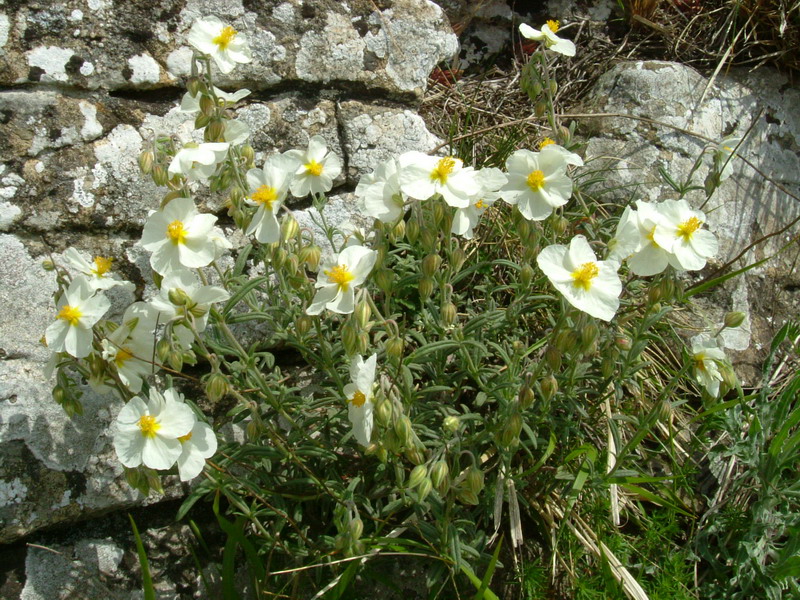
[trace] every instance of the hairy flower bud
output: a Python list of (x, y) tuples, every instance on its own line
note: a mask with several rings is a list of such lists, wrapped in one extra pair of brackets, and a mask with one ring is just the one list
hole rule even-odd
[(430, 476), (433, 485), (441, 495), (445, 495), (449, 489), (450, 485), (449, 474), (449, 468), (445, 460), (439, 460), (432, 466)]
[(535, 396), (533, 390), (527, 385), (523, 385), (520, 389), (518, 393), (518, 403), (521, 410), (525, 410), (531, 406), (535, 400)]
[(455, 416), (446, 416), (443, 422), (443, 429), (451, 433), (455, 433), (459, 430), (460, 426), (460, 420)]
[(624, 351), (630, 350), (632, 346), (632, 342), (630, 338), (624, 334), (620, 334), (615, 337), (614, 342), (619, 349)]
[(298, 256), (301, 262), (304, 262), (311, 271), (315, 271), (318, 269), (321, 256), (321, 250), (319, 246), (312, 244), (301, 248), (298, 252)]
[(558, 390), (558, 383), (556, 379), (553, 375), (548, 375), (541, 380), (540, 385), (543, 397), (547, 401), (551, 400), (554, 397)]
[(436, 233), (429, 228), (426, 228), (422, 230), (420, 235), (422, 248), (428, 252), (432, 252), (435, 250), (437, 239)]
[(358, 330), (353, 326), (352, 322), (349, 321), (341, 328), (342, 344), (347, 355), (352, 356), (356, 354), (358, 350), (359, 341), (358, 336)]
[(392, 291), (395, 275), (390, 269), (382, 268), (375, 272), (374, 279), (378, 287), (384, 294), (388, 294)]
[(412, 470), (407, 483), (407, 488), (414, 488), (418, 486), (428, 475), (427, 466), (423, 464), (415, 466)]
[(183, 354), (179, 351), (173, 350), (168, 353), (168, 363), (172, 370), (179, 372), (182, 370), (183, 364)]
[(457, 309), (455, 305), (451, 302), (445, 302), (440, 310), (442, 323), (445, 327), (449, 327), (453, 325), (457, 319)]
[(284, 241), (289, 241), (294, 239), (299, 233), (299, 225), (295, 218), (290, 214), (286, 214), (283, 219), (281, 225), (281, 239)]
[(458, 247), (451, 254), (450, 258), (451, 266), (454, 272), (458, 272), (462, 267), (467, 260), (467, 256), (465, 252), (462, 248)]
[(610, 378), (614, 374), (616, 367), (616, 359), (611, 356), (605, 356), (601, 362), (600, 366), (600, 370), (601, 374), (604, 378)]
[(156, 345), (156, 355), (161, 363), (166, 363), (169, 359), (169, 355), (171, 351), (171, 346), (170, 342), (166, 339), (161, 339)]
[(392, 402), (388, 399), (383, 399), (378, 405), (375, 410), (376, 421), (383, 426), (387, 427), (391, 424), (392, 410)]
[(205, 389), (207, 397), (213, 402), (216, 403), (224, 397), (229, 391), (229, 385), (225, 376), (220, 373), (214, 373), (207, 380)]
[(295, 324), (295, 330), (298, 335), (301, 336), (305, 335), (311, 328), (313, 324), (313, 317), (303, 314), (296, 319)]
[(357, 342), (357, 354), (367, 354), (370, 346), (370, 342), (369, 335), (365, 332), (361, 331), (358, 335)]
[(214, 102), (212, 98), (208, 95), (203, 95), (199, 100), (199, 107), (202, 115), (209, 117), (213, 116), (215, 112), (216, 107)]
[(362, 299), (356, 306), (354, 313), (357, 322), (361, 328), (366, 328), (369, 322), (371, 315), (371, 308), (368, 301), (366, 299)]
[(404, 453), (407, 460), (413, 464), (418, 465), (425, 463), (425, 456), (423, 452), (418, 448), (414, 447), (407, 447)]
[(204, 139), (208, 142), (220, 142), (224, 140), (225, 127), (223, 122), (218, 119), (213, 119), (207, 126), (204, 133)]
[(547, 363), (549, 367), (552, 372), (557, 372), (560, 370), (562, 362), (562, 355), (560, 350), (553, 345), (549, 345), (545, 352), (544, 358)]
[(398, 240), (402, 240), (405, 235), (406, 229), (406, 225), (404, 220), (400, 219), (394, 227), (390, 233), (390, 238), (394, 243)]
[(53, 261), (49, 259), (45, 259), (42, 263), (41, 265), (43, 269), (44, 270), (50, 272), (55, 270), (55, 265)]
[(394, 430), (399, 440), (407, 447), (412, 447), (414, 441), (411, 420), (405, 415), (401, 415), (396, 421), (394, 425)]
[(597, 338), (599, 334), (599, 330), (596, 324), (592, 323), (587, 323), (580, 331), (581, 344), (584, 349), (586, 349), (594, 343)]
[(552, 227), (554, 232), (558, 235), (562, 235), (568, 230), (569, 226), (569, 221), (562, 216), (554, 216)]
[(392, 337), (386, 341), (385, 346), (386, 353), (389, 358), (395, 361), (401, 360), (404, 350), (404, 344), (403, 340), (397, 337)]
[(151, 176), (154, 183), (158, 186), (166, 186), (169, 180), (169, 176), (167, 170), (161, 165), (156, 165), (152, 167)]
[(408, 222), (406, 226), (406, 237), (410, 244), (414, 245), (419, 238), (420, 234), (420, 227), (418, 222), (416, 218), (411, 218)]
[(417, 490), (418, 497), (420, 502), (423, 501), (429, 495), (433, 488), (433, 485), (430, 478), (425, 478), (420, 484)]
[(532, 280), (534, 276), (534, 270), (530, 264), (526, 263), (522, 268), (519, 273), (519, 281), (522, 286), (528, 288), (531, 284)]
[(154, 160), (154, 154), (151, 150), (146, 150), (141, 153), (138, 158), (138, 162), (140, 170), (143, 174), (147, 175), (152, 171)]
[(197, 96), (200, 92), (204, 90), (205, 86), (203, 85), (202, 80), (198, 77), (192, 77), (187, 80), (187, 90), (191, 96)]
[(192, 300), (186, 293), (183, 289), (177, 288), (173, 288), (168, 291), (168, 297), (171, 303), (177, 306), (184, 306)]
[(477, 496), (483, 489), (484, 485), (484, 473), (476, 466), (471, 466), (467, 472), (463, 486)]
[(442, 262), (441, 257), (437, 254), (428, 254), (422, 261), (422, 273), (427, 277), (432, 278), (440, 268)]
[(422, 277), (419, 282), (419, 289), (420, 295), (423, 300), (428, 299), (432, 295), (434, 286), (434, 282), (431, 278), (427, 277)]
[(351, 538), (353, 541), (360, 539), (364, 528), (363, 521), (357, 516), (349, 522), (348, 531)]
[(241, 157), (245, 160), (248, 167), (254, 163), (255, 153), (254, 149), (248, 144), (241, 147), (240, 153)]
[(504, 447), (509, 448), (516, 445), (519, 441), (519, 437), (522, 427), (522, 417), (518, 412), (514, 412), (509, 418), (505, 425), (500, 438), (500, 442)]
[(727, 313), (724, 318), (724, 326), (727, 328), (736, 328), (742, 325), (745, 319), (745, 313), (737, 311), (733, 311)]

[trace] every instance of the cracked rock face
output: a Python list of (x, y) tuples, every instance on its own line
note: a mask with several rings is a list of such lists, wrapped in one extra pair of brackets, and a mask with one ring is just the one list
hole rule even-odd
[[(688, 282), (698, 281), (735, 257), (750, 244), (784, 227), (800, 214), (800, 203), (785, 192), (800, 196), (800, 188), (794, 175), (800, 170), (800, 119), (795, 108), (800, 102), (800, 93), (780, 75), (768, 70), (719, 76), (713, 84), (688, 66), (666, 62), (652, 61), (621, 63), (602, 76), (587, 102), (588, 112), (629, 114), (645, 120), (611, 117), (592, 121), (586, 157), (609, 157), (618, 168), (606, 184), (608, 196), (620, 202), (635, 200), (657, 201), (678, 196), (658, 172), (662, 168), (677, 181), (682, 181), (710, 139), (717, 142), (727, 135), (747, 136), (738, 153), (749, 162), (738, 159), (733, 162), (733, 172), (703, 208), (710, 228), (720, 240), (720, 255), (701, 273), (688, 275)], [(743, 311), (748, 317), (742, 327), (723, 332), (723, 339), (739, 367), (738, 372), (746, 384), (757, 384), (761, 361), (773, 335), (788, 317), (796, 317), (800, 309), (800, 281), (796, 265), (798, 251), (796, 243), (775, 256), (800, 230), (797, 226), (752, 247), (730, 271), (772, 256), (769, 261), (730, 281), (697, 303), (702, 310), (692, 324), (701, 327), (719, 326), (727, 310)], [(701, 187), (711, 165), (711, 155), (706, 152), (692, 181)], [(687, 193), (687, 200), (697, 208), (704, 202), (705, 194), (699, 190)]]
[[(201, 140), (193, 129), (193, 117), (178, 111), (191, 53), (184, 40), (194, 18), (213, 13), (248, 35), (255, 60), (214, 82), (228, 91), (246, 87), (253, 91), (236, 109), (236, 117), (249, 125), (257, 166), (270, 154), (306, 145), (312, 135), (320, 135), (343, 160), (344, 170), (334, 184), (326, 214), (334, 224), (352, 220), (355, 204), (352, 190), (359, 177), (390, 156), (407, 150), (429, 151), (441, 142), (427, 131), (413, 104), (424, 88), (431, 68), (456, 53), (456, 40), (440, 8), (426, 0), (266, 0), (156, 0), (150, 3), (115, 0), (67, 0), (63, 2), (0, 2), (0, 199), (0, 302), (8, 309), (0, 312), (0, 543), (9, 542), (48, 526), (90, 518), (102, 513), (163, 500), (153, 495), (145, 499), (128, 487), (113, 451), (111, 426), (122, 403), (83, 386), (84, 415), (69, 419), (51, 398), (52, 385), (42, 374), (49, 352), (38, 342), (55, 316), (53, 274), (42, 271), (41, 261), (74, 246), (87, 258), (97, 255), (115, 257), (114, 270), (136, 284), (136, 293), (111, 290), (112, 308), (106, 318), (117, 318), (130, 302), (152, 293), (147, 255), (136, 243), (149, 210), (156, 209), (165, 191), (140, 174), (136, 158), (156, 134), (169, 134), (184, 142)], [(220, 225), (230, 233), (231, 225), (218, 195), (212, 197), (201, 186), (195, 194), (202, 210), (220, 215)], [(178, 497), (187, 490), (170, 476), (165, 487), (168, 497)], [(313, 209), (297, 210), (299, 222), (312, 226)], [(245, 243), (241, 234), (232, 241), (237, 248)]]

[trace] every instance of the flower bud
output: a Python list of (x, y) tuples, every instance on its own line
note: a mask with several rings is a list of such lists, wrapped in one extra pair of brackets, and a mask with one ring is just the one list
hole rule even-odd
[(152, 167), (151, 176), (154, 183), (159, 186), (166, 186), (169, 180), (169, 176), (167, 170), (161, 165), (156, 165)]
[(514, 412), (507, 421), (501, 435), (500, 441), (503, 446), (507, 448), (517, 445), (522, 427), (522, 417), (518, 412)]
[(518, 393), (518, 403), (521, 410), (525, 410), (531, 406), (535, 400), (535, 396), (533, 390), (527, 385), (523, 385), (520, 389)]
[(432, 295), (434, 286), (434, 282), (431, 278), (427, 277), (421, 277), (419, 284), (419, 289), (420, 295), (423, 300), (426, 300)]
[(723, 363), (719, 365), (719, 371), (723, 378), (722, 381), (723, 385), (727, 387), (728, 390), (736, 388), (738, 381), (735, 373), (730, 364)]
[(207, 397), (214, 403), (216, 403), (224, 397), (229, 392), (229, 387), (227, 379), (220, 373), (214, 373), (208, 378), (205, 389)]
[(519, 239), (524, 242), (528, 237), (530, 232), (531, 226), (527, 219), (523, 216), (516, 210), (514, 214), (518, 214), (522, 217), (519, 221), (516, 226), (516, 230), (519, 236)]
[(440, 311), (442, 324), (446, 327), (452, 326), (455, 322), (457, 318), (457, 309), (455, 305), (451, 302), (445, 302)]
[(299, 233), (299, 225), (295, 218), (290, 214), (284, 215), (281, 225), (281, 238), (285, 241), (289, 241), (295, 238)]
[(408, 479), (407, 486), (409, 488), (415, 488), (426, 478), (428, 473), (426, 465), (422, 464), (414, 467)]
[(554, 397), (558, 390), (558, 383), (556, 379), (553, 375), (548, 375), (541, 380), (540, 385), (543, 397), (547, 401), (551, 400)]
[(392, 412), (392, 404), (389, 399), (385, 399), (379, 403), (375, 410), (375, 416), (378, 423), (385, 427), (389, 426), (391, 422)]
[(550, 80), (549, 86), (551, 95), (555, 96), (557, 92), (558, 88), (558, 86), (557, 82), (553, 79)]
[(672, 404), (668, 399), (664, 398), (659, 403), (655, 408), (656, 414), (658, 419), (663, 423), (667, 423), (671, 420), (673, 413), (673, 408)]
[(441, 257), (437, 254), (428, 254), (422, 261), (422, 272), (426, 277), (432, 278), (440, 268), (442, 262)]
[(369, 322), (371, 315), (371, 309), (369, 303), (366, 299), (362, 299), (358, 304), (355, 309), (355, 317), (357, 322), (361, 328), (366, 328)]
[(425, 462), (425, 457), (422, 451), (419, 448), (409, 447), (405, 449), (405, 456), (412, 464), (419, 465)]
[(168, 295), (170, 302), (176, 306), (184, 306), (191, 302), (191, 299), (182, 288), (174, 288), (169, 290)]
[(281, 269), (285, 263), (288, 256), (287, 252), (283, 247), (278, 247), (273, 251), (272, 256), (272, 263), (273, 267), (277, 270)]
[(568, 230), (569, 226), (569, 221), (562, 216), (554, 218), (552, 227), (554, 232), (558, 235), (562, 235)]
[(141, 152), (138, 158), (138, 162), (140, 170), (144, 175), (148, 174), (152, 171), (154, 160), (154, 153), (149, 150)]
[(49, 259), (45, 259), (42, 263), (41, 265), (43, 269), (44, 270), (50, 272), (55, 270), (55, 265), (53, 261)]
[(433, 207), (433, 211), (434, 221), (437, 226), (441, 226), (445, 213), (445, 207), (440, 201), (434, 203)]
[(348, 528), (349, 534), (352, 540), (359, 540), (363, 532), (363, 521), (357, 516), (349, 522)]
[(483, 489), (484, 485), (484, 473), (476, 466), (471, 466), (467, 472), (463, 486), (477, 496)]
[(420, 236), (423, 249), (429, 252), (433, 252), (435, 250), (437, 239), (436, 233), (428, 228), (424, 228), (421, 232)]
[(453, 271), (458, 272), (462, 267), (466, 261), (467, 257), (466, 253), (462, 248), (458, 247), (451, 253), (450, 260)]
[(727, 328), (736, 328), (742, 325), (745, 319), (745, 313), (737, 311), (733, 311), (727, 313), (724, 318), (724, 326)]
[(597, 338), (599, 334), (599, 330), (596, 324), (592, 323), (589, 323), (583, 327), (580, 332), (581, 342), (582, 347), (585, 349), (589, 347), (594, 343)]
[(156, 354), (159, 360), (162, 364), (168, 361), (171, 350), (171, 345), (168, 339), (161, 339), (156, 345)]
[(632, 342), (630, 338), (624, 334), (620, 334), (615, 337), (614, 342), (617, 347), (621, 350), (625, 351), (630, 350), (632, 346)]
[(404, 220), (400, 219), (396, 225), (395, 225), (390, 234), (390, 239), (394, 242), (398, 240), (402, 240), (405, 235), (406, 225)]
[(563, 329), (558, 332), (553, 343), (556, 348), (563, 353), (567, 353), (574, 349), (574, 348), (577, 343), (577, 336), (572, 330)]
[(349, 322), (342, 327), (342, 343), (345, 351), (348, 356), (351, 356), (357, 353), (359, 341), (358, 338), (358, 332), (354, 326)]
[(382, 292), (388, 295), (392, 290), (395, 275), (390, 269), (382, 268), (375, 272), (374, 279), (377, 285)]
[(455, 416), (446, 416), (443, 422), (443, 429), (453, 434), (459, 431), (460, 425), (460, 420)]
[(68, 398), (68, 394), (66, 389), (60, 385), (56, 385), (53, 389), (52, 394), (53, 398), (58, 405), (63, 405)]
[(399, 440), (407, 447), (412, 447), (414, 442), (411, 422), (407, 415), (402, 415), (395, 421), (394, 430)]
[(530, 286), (534, 275), (534, 270), (530, 264), (525, 263), (519, 273), (519, 281), (522, 286), (526, 288)]
[(418, 498), (420, 502), (424, 501), (424, 500), (430, 493), (432, 491), (433, 485), (430, 478), (425, 478), (420, 484), (417, 490)]
[(439, 460), (432, 466), (430, 476), (432, 484), (442, 495), (446, 494), (449, 488), (450, 481), (449, 480), (449, 468), (445, 460)]
[(367, 353), (370, 346), (370, 342), (369, 335), (365, 332), (361, 332), (358, 334), (357, 349), (357, 353), (362, 355)]
[(211, 117), (201, 113), (196, 116), (195, 121), (195, 129), (201, 129), (208, 125), (211, 120)]
[(394, 361), (398, 361), (402, 358), (404, 350), (404, 344), (403, 340), (397, 337), (391, 337), (385, 344), (385, 348), (387, 356)]
[(199, 101), (199, 107), (202, 115), (209, 117), (213, 115), (215, 111), (216, 107), (212, 98), (207, 95), (202, 95)]
[(660, 293), (660, 301), (668, 302), (673, 298), (675, 291), (675, 287), (673, 281), (665, 278), (659, 283)]
[(219, 142), (224, 141), (225, 125), (221, 120), (215, 119), (209, 123), (204, 132), (204, 139), (208, 142)]
[(205, 87), (202, 82), (200, 78), (196, 77), (192, 77), (187, 80), (187, 90), (191, 96), (197, 96)]
[(418, 222), (416, 218), (411, 218), (408, 222), (406, 226), (406, 237), (408, 241), (411, 245), (415, 244), (419, 238), (420, 234), (420, 227)]
[(241, 157), (245, 160), (248, 166), (252, 165), (254, 161), (255, 155), (254, 149), (248, 144), (241, 147), (240, 153)]
[(479, 504), (479, 500), (477, 494), (466, 488), (458, 489), (457, 496), (458, 500), (464, 504), (470, 505), (474, 506)]
[(315, 245), (309, 245), (301, 248), (298, 252), (298, 256), (301, 262), (305, 263), (311, 271), (317, 271), (321, 256), (321, 249)]
[(600, 366), (600, 370), (601, 374), (604, 378), (610, 378), (615, 371), (616, 365), (616, 359), (610, 356), (605, 356), (602, 361)]
[(179, 351), (173, 350), (168, 353), (168, 363), (172, 370), (179, 372), (182, 370), (183, 364), (183, 354)]
[(537, 117), (542, 117), (545, 113), (547, 109), (547, 103), (543, 100), (539, 100), (541, 101), (536, 102), (534, 106), (534, 112)]
[(562, 362), (562, 354), (555, 346), (549, 345), (545, 352), (545, 359), (549, 367), (552, 372), (559, 372)]
[(662, 295), (662, 289), (660, 285), (654, 285), (649, 288), (648, 293), (648, 303), (653, 304), (660, 302)]

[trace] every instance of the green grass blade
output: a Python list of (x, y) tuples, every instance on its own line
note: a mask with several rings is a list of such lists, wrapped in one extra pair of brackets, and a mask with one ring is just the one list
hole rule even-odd
[(137, 527), (132, 515), (128, 513), (135, 540), (136, 548), (142, 572), (142, 584), (144, 596), (144, 600), (155, 600), (156, 596), (149, 567), (149, 562)]

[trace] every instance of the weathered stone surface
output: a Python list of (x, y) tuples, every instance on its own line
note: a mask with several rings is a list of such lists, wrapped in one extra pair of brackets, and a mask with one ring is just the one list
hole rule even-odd
[(421, 94), (432, 67), (456, 54), (457, 42), (440, 7), (426, 0), (391, 0), (377, 4), (364, 0), (302, 2), (298, 0), (258, 3), (239, 0), (165, 0), (154, 3), (133, 3), (120, 0), (70, 0), (59, 4), (36, 3), (6, 6), (0, 16), (0, 83), (7, 85), (35, 82), (72, 86), (85, 89), (147, 89), (174, 85), (179, 78), (188, 74), (191, 51), (184, 41), (194, 19), (214, 13), (248, 36), (254, 62), (237, 70), (224, 80), (261, 90), (288, 81), (358, 85), (392, 94)]
[[(784, 77), (767, 70), (721, 76), (708, 88), (708, 80), (689, 67), (673, 63), (652, 61), (623, 63), (602, 76), (587, 103), (591, 112), (629, 114), (646, 120), (613, 117), (598, 119), (591, 128), (586, 157), (611, 157), (617, 169), (607, 182), (607, 195), (621, 201), (640, 199), (654, 201), (677, 197), (658, 172), (663, 167), (677, 182), (684, 179), (710, 139), (720, 141), (726, 134), (743, 135), (751, 130), (738, 151), (759, 170), (795, 196), (800, 196), (800, 185), (794, 175), (800, 168), (800, 116), (794, 109), (800, 101), (800, 92), (786, 84)], [(699, 305), (704, 308), (696, 323), (701, 326), (719, 325), (726, 310), (743, 310), (749, 317), (739, 330), (722, 333), (728, 348), (734, 352), (746, 382), (755, 384), (762, 355), (777, 327), (800, 311), (796, 246), (743, 276), (732, 280)], [(720, 254), (702, 273), (689, 275), (689, 281), (695, 281), (732, 259), (751, 243), (785, 226), (800, 214), (800, 203), (742, 160), (734, 160), (732, 176), (725, 181), (703, 209), (708, 218), (708, 226), (720, 240)], [(739, 268), (775, 254), (799, 231), (797, 227), (752, 248), (733, 268)], [(694, 176), (694, 183), (702, 186), (712, 158), (707, 152)], [(695, 206), (701, 206), (706, 195), (700, 190), (688, 193), (687, 198)]]

